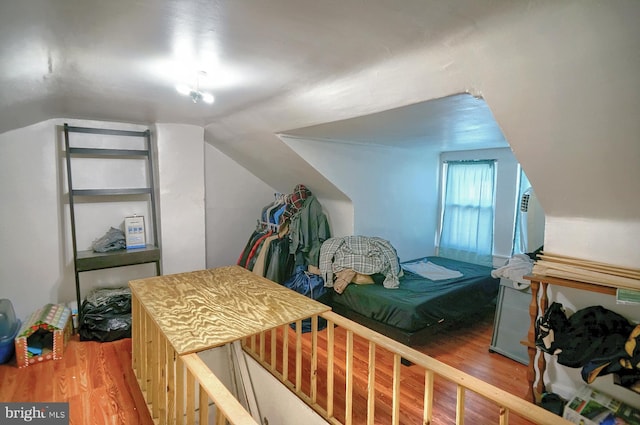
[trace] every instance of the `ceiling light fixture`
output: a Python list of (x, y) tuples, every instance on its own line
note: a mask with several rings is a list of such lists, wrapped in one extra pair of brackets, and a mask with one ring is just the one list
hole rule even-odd
[(211, 105), (214, 101), (214, 96), (210, 93), (200, 91), (200, 76), (206, 76), (206, 72), (200, 71), (196, 79), (196, 83), (195, 88), (184, 84), (180, 84), (176, 86), (176, 90), (181, 94), (191, 97), (193, 103), (198, 103), (200, 100)]

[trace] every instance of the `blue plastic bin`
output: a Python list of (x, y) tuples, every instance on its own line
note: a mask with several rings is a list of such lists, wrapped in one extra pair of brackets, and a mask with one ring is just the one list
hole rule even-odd
[(7, 299), (0, 299), (0, 364), (4, 364), (13, 356), (15, 349), (14, 341), (20, 328), (20, 321), (16, 319), (14, 310), (11, 301)]

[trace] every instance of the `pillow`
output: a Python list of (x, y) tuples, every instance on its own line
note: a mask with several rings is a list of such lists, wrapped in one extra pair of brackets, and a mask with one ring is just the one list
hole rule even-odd
[(356, 273), (351, 282), (353, 283), (360, 284), (373, 284), (374, 282), (373, 278), (369, 275), (358, 273)]

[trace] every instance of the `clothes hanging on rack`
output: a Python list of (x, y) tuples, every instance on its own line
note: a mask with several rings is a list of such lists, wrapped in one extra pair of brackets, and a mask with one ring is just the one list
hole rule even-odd
[(269, 230), (264, 234), (259, 237), (254, 244), (248, 256), (245, 264), (245, 268), (252, 270), (255, 263), (255, 258), (256, 254), (260, 249), (265, 239), (272, 235), (272, 231)]
[(283, 223), (298, 213), (303, 206), (307, 198), (312, 195), (311, 191), (302, 184), (297, 184), (293, 191), (293, 192), (285, 197), (285, 201), (286, 207), (282, 214), (280, 217), (279, 225)]
[(283, 284), (292, 274), (294, 270), (294, 265), (293, 256), (289, 254), (289, 243), (287, 238), (279, 238), (272, 241), (267, 252), (266, 264), (266, 268), (264, 272), (264, 277), (280, 284)]
[(277, 213), (284, 210), (286, 208), (285, 195), (278, 193), (274, 193), (274, 201), (263, 208), (260, 223), (268, 225), (273, 225), (272, 228), (279, 225), (278, 218), (281, 213)]
[(282, 284), (292, 275), (295, 265), (300, 266), (307, 270), (309, 266), (318, 266), (321, 243), (330, 237), (330, 231), (328, 221), (319, 202), (308, 188), (298, 183), (291, 194), (285, 195), (278, 193), (274, 194), (274, 201), (263, 207), (260, 211), (260, 217), (257, 221), (256, 229), (251, 235), (238, 259), (238, 264), (260, 275)]
[(260, 212), (260, 217), (257, 221), (256, 229), (252, 233), (238, 259), (237, 264), (248, 269), (261, 276), (267, 276), (268, 268), (282, 265), (278, 268), (269, 274), (278, 277), (278, 283), (282, 283), (286, 277), (280, 278), (280, 274), (287, 272), (283, 265), (287, 262), (271, 260), (271, 253), (277, 251), (278, 255), (288, 255), (288, 251), (284, 254), (276, 242), (273, 247), (277, 249), (272, 249), (271, 243), (279, 239), (280, 227), (275, 214), (279, 211), (283, 211), (286, 206), (285, 201), (285, 195), (278, 193), (274, 193), (274, 201), (264, 206)]
[(254, 273), (260, 276), (265, 276), (265, 271), (267, 267), (268, 255), (270, 248), (271, 243), (276, 239), (278, 239), (278, 234), (272, 234), (263, 241), (262, 245), (259, 249), (259, 253), (255, 256), (255, 260), (252, 268), (251, 269)]
[(246, 265), (247, 259), (255, 243), (264, 233), (263, 231), (256, 229), (250, 236), (236, 263), (238, 265), (245, 267)]
[(323, 242), (330, 238), (331, 234), (327, 218), (322, 209), (322, 207), (314, 195), (309, 195), (302, 206), (295, 215), (291, 216), (289, 232), (290, 248), (290, 252), (295, 253), (295, 265), (310, 266), (318, 267), (319, 263), (320, 251)]

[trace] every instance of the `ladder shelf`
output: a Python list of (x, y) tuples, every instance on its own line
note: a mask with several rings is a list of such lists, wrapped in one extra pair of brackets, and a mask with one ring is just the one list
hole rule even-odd
[[(156, 275), (161, 275), (161, 250), (159, 244), (154, 179), (153, 154), (150, 131), (132, 131), (71, 126), (65, 123), (64, 128), (65, 155), (66, 163), (72, 238), (76, 293), (76, 299), (78, 306), (79, 322), (82, 323), (82, 302), (80, 273), (140, 264), (155, 263)], [(91, 250), (79, 250), (77, 240), (78, 233), (76, 204), (96, 202), (128, 202), (142, 200), (149, 203), (152, 243), (140, 248), (116, 250), (102, 253)], [(114, 160), (131, 158), (144, 160), (147, 174), (147, 183), (146, 187), (120, 188), (105, 188), (75, 189), (72, 173), (72, 159), (79, 160), (86, 158), (96, 158)], [(70, 137), (71, 133), (81, 133), (105, 136), (124, 136), (144, 139), (145, 149), (131, 149), (70, 146)]]

